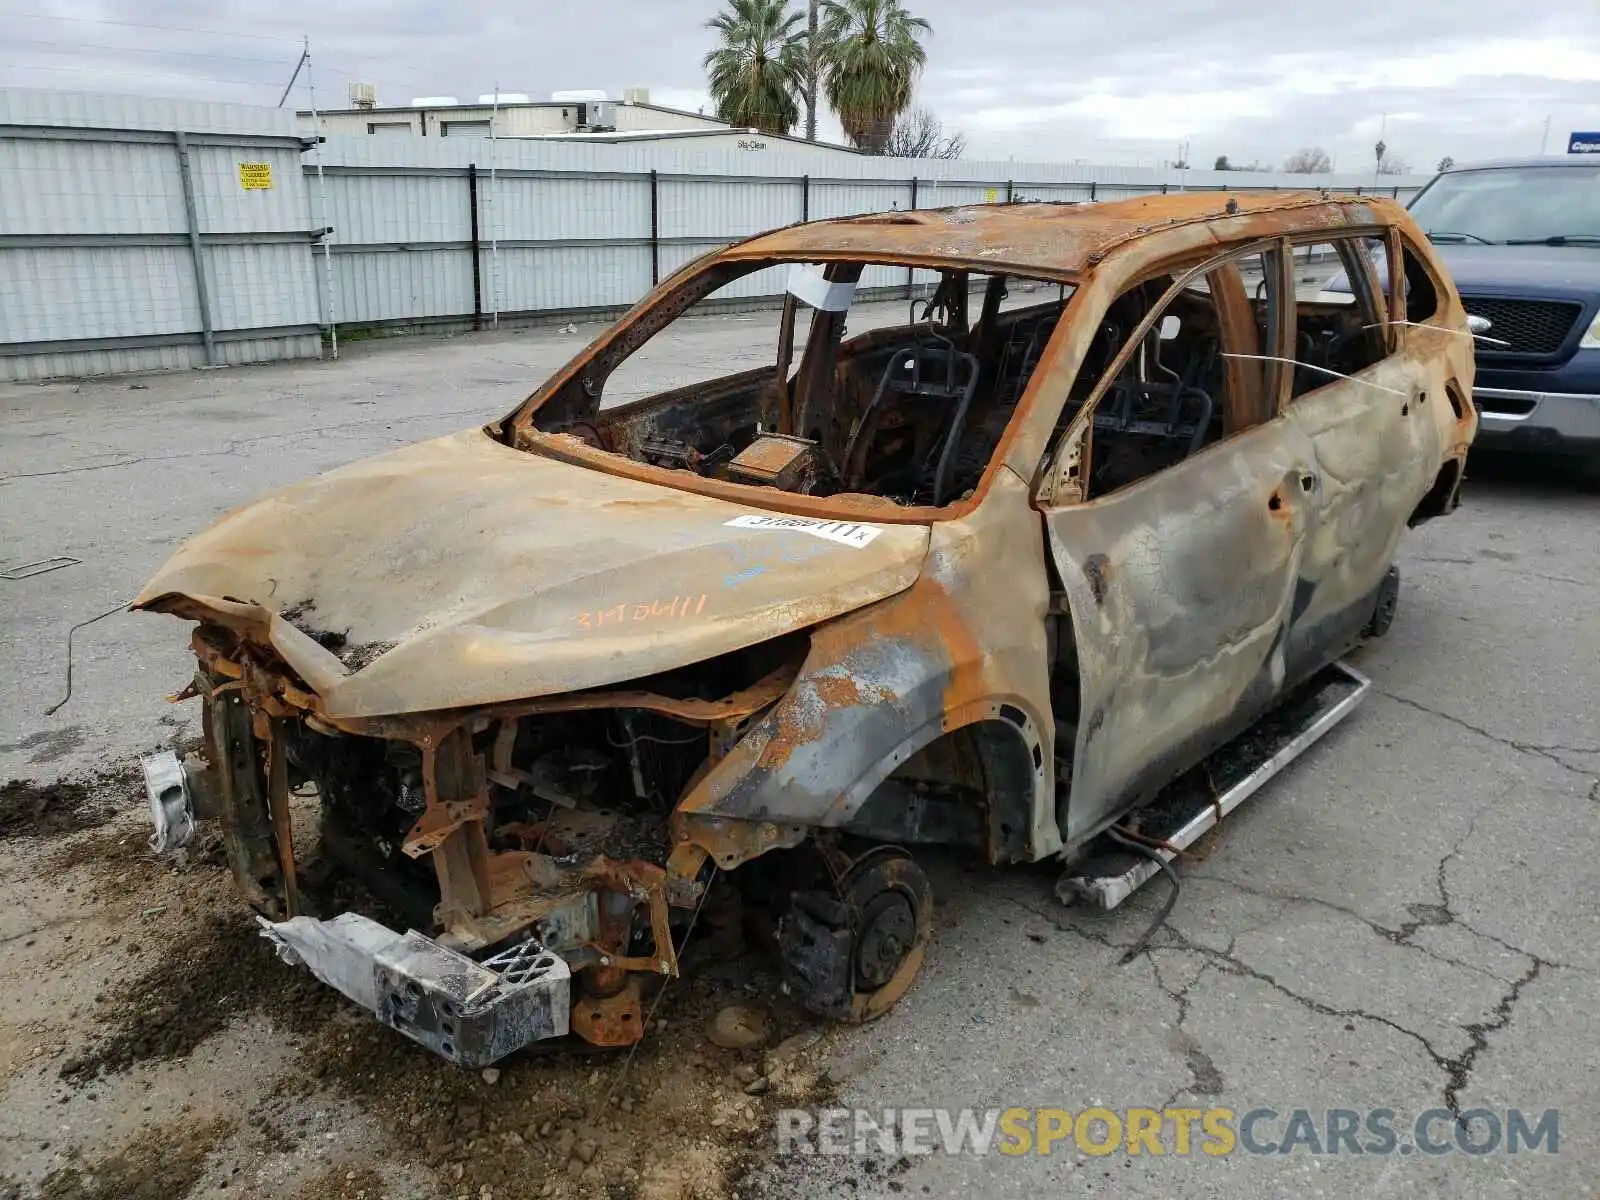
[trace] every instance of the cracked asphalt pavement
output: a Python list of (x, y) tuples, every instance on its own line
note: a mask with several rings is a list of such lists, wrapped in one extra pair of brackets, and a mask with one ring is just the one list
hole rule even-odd
[[(932, 864), (940, 907), (929, 963), (915, 989), (884, 1021), (837, 1037), (832, 1052), (840, 1104), (866, 1108), (1165, 1107), (1393, 1110), (1403, 1141), (1414, 1116), (1429, 1109), (1560, 1110), (1558, 1153), (1092, 1156), (1064, 1142), (1052, 1155), (934, 1156), (879, 1162), (848, 1157), (788, 1156), (757, 1167), (740, 1189), (750, 1196), (1098, 1193), (1135, 1196), (1589, 1196), (1600, 1173), (1600, 606), (1600, 494), (1546, 465), (1473, 460), (1460, 513), (1410, 532), (1403, 546), (1401, 608), (1391, 633), (1352, 659), (1377, 685), (1359, 711), (1247, 804), (1178, 871), (1183, 887), (1174, 913), (1143, 955), (1119, 964), (1165, 897), (1157, 879), (1114, 916), (1092, 920), (1057, 904), (1048, 868), (995, 871), (941, 858)], [(67, 628), (126, 600), (183, 537), (258, 493), (353, 459), (500, 415), (589, 337), (545, 331), (352, 347), (343, 361), (0, 389), (0, 503), (7, 513), (6, 567), (61, 554), (82, 564), (0, 586), (1, 771), (42, 781), (123, 760), (189, 726), (192, 710), (163, 703), (189, 675), (185, 628), (169, 618), (117, 614), (77, 632), (72, 699), (51, 718), (42, 713), (63, 696)], [(772, 319), (760, 314), (707, 320), (682, 336), (658, 366), (663, 380), (712, 356), (736, 356)], [(1283, 1120), (1262, 1125), (1263, 1138), (1282, 1136)]]

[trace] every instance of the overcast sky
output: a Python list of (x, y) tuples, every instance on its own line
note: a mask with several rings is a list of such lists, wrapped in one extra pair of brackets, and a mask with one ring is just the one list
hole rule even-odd
[[(1423, 170), (1447, 154), (1459, 160), (1538, 151), (1546, 117), (1550, 118), (1549, 150), (1559, 153), (1572, 129), (1600, 129), (1600, 0), (1392, 0), (1334, 4), (1319, 0), (1116, 0), (907, 0), (934, 25), (919, 100), (969, 139), (968, 158), (1129, 162), (1171, 159), (1186, 140), (1195, 166), (1209, 166), (1218, 154), (1275, 165), (1300, 146), (1322, 145), (1342, 169), (1368, 169), (1381, 124), (1392, 153)], [(711, 43), (705, 24), (715, 0), (436, 0), (214, 3), (197, 0), (0, 0), (0, 84), (128, 92), (274, 104), (293, 67), (301, 34), (310, 35), (320, 104), (342, 104), (349, 81), (376, 82), (381, 103), (403, 103), (425, 93), (470, 99), (499, 87), (544, 98), (552, 89), (649, 87), (656, 101), (694, 109), (706, 103), (699, 60)], [(289, 103), (307, 104), (303, 83)]]

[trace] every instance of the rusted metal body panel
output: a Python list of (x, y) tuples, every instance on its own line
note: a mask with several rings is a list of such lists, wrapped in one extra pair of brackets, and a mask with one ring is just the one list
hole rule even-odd
[(995, 723), (1022, 764), (1015, 831), (990, 837), (988, 850), (993, 860), (1047, 857), (1061, 847), (1056, 818), (1044, 617), (1049, 598), (1037, 515), (1029, 505), (1026, 485), (1008, 472), (997, 483), (991, 501), (972, 516), (938, 524), (919, 582), (906, 592), (818, 629), (795, 684), (681, 802), (679, 828), (725, 866), (737, 865), (744, 854), (710, 818), (728, 818), (797, 829), (845, 827), (886, 776), (944, 733), (982, 722)]
[[(707, 256), (664, 283), (503, 421), (356, 463), (229, 514), (182, 548), (134, 605), (194, 619), (231, 864), (252, 904), (275, 917), (297, 908), (287, 797), (306, 778), (400, 849), (389, 870), (431, 864), (439, 944), (466, 953), (529, 937), (573, 968), (572, 1029), (605, 1045), (642, 1034), (634, 972), (677, 972), (672, 916), (704, 900), (709, 862), (730, 870), (769, 852), (845, 832), (881, 842), (962, 844), (999, 863), (1068, 854), (1251, 721), (1363, 635), (1408, 521), (1450, 509), (1476, 423), (1466, 314), (1420, 233), (1396, 204), (1350, 197), (1258, 196), (1238, 201), (1211, 192), (1087, 206), (1028, 205), (901, 213), (789, 227)], [(827, 264), (829, 285), (880, 262), (941, 269), (964, 298), (969, 274), (1016, 273), (1073, 289), (953, 503), (827, 489), (826, 429), (780, 429), (828, 386), (843, 315), (819, 316), (793, 382), (787, 326), (776, 367), (707, 383), (718, 417), (752, 430), (731, 473), (701, 473), (707, 453), (642, 459), (660, 431), (692, 426), (694, 388), (654, 396), (610, 423), (598, 413), (607, 372), (717, 280), (787, 261)], [(1113, 376), (1153, 343), (1152, 322), (1203, 275), (1227, 398), (1216, 437), (1128, 484), (1093, 492), (1099, 417)], [(1259, 251), (1294, 314), (1293, 246), (1355, 234), (1421, 259), (1441, 280), (1428, 326), (1407, 325), (1397, 271), (1384, 298), (1365, 267), (1381, 359), (1293, 397), (1297, 329), (1248, 295), (1235, 258)], [(663, 839), (595, 849), (597, 779), (660, 818)], [(1107, 365), (1103, 337), (1119, 300), (1148, 286), (1143, 313)], [(841, 1010), (871, 1016), (905, 990), (914, 965), (885, 990), (834, 997)], [(904, 914), (884, 920), (882, 938), (930, 926), (919, 888), (907, 884)], [(891, 332), (851, 342), (853, 355), (896, 354)]]
[(798, 225), (747, 240), (721, 253), (723, 260), (782, 258), (816, 261), (839, 259), (893, 263), (922, 262), (943, 267), (957, 262), (988, 271), (1009, 270), (1070, 280), (1084, 275), (1126, 244), (1159, 236), (1161, 251), (1170, 252), (1177, 240), (1164, 241), (1187, 227), (1206, 245), (1261, 235), (1258, 230), (1280, 233), (1297, 227), (1320, 228), (1346, 224), (1347, 198), (1332, 201), (1299, 193), (1265, 194), (1235, 199), (1236, 221), (1218, 222), (1219, 211), (1230, 199), (1212, 192), (1143, 197), (1100, 205), (1031, 204), (999, 207), (987, 206), (888, 214), (851, 220)]
[(1204, 454), (1096, 502), (1053, 510), (1047, 520), (1052, 553), (1071, 608), (1080, 666), (1081, 707), (1067, 835), (1075, 839), (1093, 833), (1118, 814), (1126, 796), (1151, 779), (1162, 783), (1205, 752), (1202, 744), (1241, 714), (1252, 718), (1286, 683), (1283, 632), (1289, 624), (1306, 543), (1314, 522), (1314, 503), (1298, 481), (1314, 464), (1310, 439), (1294, 431), (1261, 427), (1241, 435), (1221, 453)]
[[(775, 554), (773, 532), (727, 524), (765, 509), (703, 497), (523, 454), (471, 429), (337, 469), (229, 514), (186, 544), (146, 586), (134, 606), (161, 609), (166, 597), (185, 597), (260, 625), (284, 659), (313, 686), (325, 717), (362, 718), (494, 704), (629, 682), (808, 626), (902, 590), (916, 579), (928, 539), (926, 528), (895, 526), (859, 547), (796, 534)], [(282, 615), (286, 610), (340, 647), (331, 651)]]

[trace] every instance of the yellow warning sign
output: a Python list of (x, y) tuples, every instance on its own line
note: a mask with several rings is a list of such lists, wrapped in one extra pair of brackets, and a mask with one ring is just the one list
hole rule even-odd
[(990, 188), (986, 192), (986, 202), (990, 204), (994, 204), (998, 202), (999, 198), (999, 194), (998, 189)]
[(261, 190), (273, 188), (271, 164), (267, 162), (239, 162), (238, 167), (240, 186), (246, 190)]

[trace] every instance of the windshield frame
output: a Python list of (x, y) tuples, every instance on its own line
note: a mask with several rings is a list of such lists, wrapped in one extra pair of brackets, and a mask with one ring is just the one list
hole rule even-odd
[[(846, 517), (890, 524), (923, 524), (962, 517), (979, 505), (1004, 467), (1020, 430), (1034, 418), (1036, 408), (1059, 390), (1059, 403), (1065, 403), (1066, 391), (1054, 377), (1052, 355), (1065, 345), (1086, 291), (1079, 273), (1049, 266), (1001, 269), (981, 258), (920, 254), (879, 255), (864, 251), (784, 253), (745, 258), (720, 248), (689, 262), (652, 291), (556, 372), (508, 415), (485, 429), (493, 438), (515, 449), (598, 471), (660, 484), (669, 488), (806, 516)], [(589, 445), (571, 433), (541, 430), (535, 422), (542, 410), (575, 383), (586, 391), (584, 374), (603, 363), (607, 376), (667, 329), (696, 302), (724, 286), (766, 269), (796, 265), (829, 266), (834, 264), (964, 273), (1044, 284), (1064, 289), (1063, 312), (975, 488), (968, 497), (954, 499), (941, 506), (903, 504), (862, 492), (816, 497), (707, 477), (646, 463)]]
[[(1545, 244), (1546, 240), (1566, 235), (1580, 237), (1572, 245), (1585, 246), (1584, 236), (1600, 237), (1600, 162), (1568, 162), (1559, 159), (1548, 162), (1505, 164), (1455, 169), (1438, 174), (1407, 203), (1407, 210), (1432, 241), (1435, 233), (1429, 226), (1428, 208), (1447, 192), (1464, 195), (1467, 189), (1457, 189), (1457, 182), (1484, 175), (1537, 176), (1544, 179), (1554, 173), (1569, 173), (1588, 182), (1576, 185), (1594, 187), (1596, 194), (1594, 228), (1554, 227), (1540, 231), (1531, 228), (1503, 230), (1473, 229), (1458, 216), (1441, 214), (1438, 221), (1440, 244), (1455, 244), (1453, 233), (1464, 244)], [(1510, 222), (1533, 214), (1507, 209)], [(1581, 223), (1557, 220), (1556, 225), (1575, 225)], [(1516, 191), (1524, 191), (1529, 180), (1525, 179)]]

